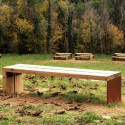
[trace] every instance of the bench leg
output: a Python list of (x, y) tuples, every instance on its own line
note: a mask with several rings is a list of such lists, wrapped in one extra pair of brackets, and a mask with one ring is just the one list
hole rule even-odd
[(3, 89), (6, 93), (11, 94), (12, 92), (12, 94), (16, 93), (20, 93), (23, 92), (23, 81), (22, 74), (18, 73), (12, 73), (3, 71)]
[(121, 77), (117, 77), (117, 78), (107, 81), (107, 104), (117, 101), (120, 102), (121, 100)]

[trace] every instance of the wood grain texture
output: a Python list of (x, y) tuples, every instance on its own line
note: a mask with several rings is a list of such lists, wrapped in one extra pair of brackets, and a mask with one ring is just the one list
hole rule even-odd
[(15, 82), (14, 86), (15, 85), (14, 91), (15, 93), (19, 93), (23, 92), (23, 80), (22, 73), (15, 73), (14, 75), (15, 79), (14, 83)]
[(13, 73), (8, 72), (8, 73), (4, 71), (3, 72), (3, 90), (7, 93), (14, 93), (15, 92), (14, 89), (15, 91), (14, 77)]
[(122, 75), (121, 74), (120, 72), (109, 71), (95, 70), (84, 69), (68, 68), (59, 67), (45, 66), (28, 65), (24, 64), (16, 64), (18, 65), (8, 66), (3, 68), (3, 70), (7, 72), (22, 73), (41, 75), (55, 76), (60, 77), (65, 77), (78, 78), (85, 79), (102, 80), (106, 81), (116, 78), (114, 77), (118, 77)]
[(94, 57), (95, 56), (91, 53), (75, 53), (75, 59), (78, 60), (92, 60)]
[(68, 56), (68, 59), (71, 59), (72, 57), (72, 53), (55, 53), (55, 56)]

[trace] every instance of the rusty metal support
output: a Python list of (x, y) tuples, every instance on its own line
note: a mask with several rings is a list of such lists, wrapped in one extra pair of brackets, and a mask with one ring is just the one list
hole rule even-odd
[(120, 102), (121, 102), (121, 77), (116, 77), (118, 78), (115, 78), (111, 80), (107, 81), (107, 104), (114, 102), (117, 102), (115, 101)]

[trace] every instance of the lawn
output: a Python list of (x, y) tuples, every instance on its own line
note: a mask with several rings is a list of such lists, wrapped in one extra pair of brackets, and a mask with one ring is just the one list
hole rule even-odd
[[(22, 55), (10, 54), (6, 54), (4, 55), (3, 53), (2, 58), (2, 60), (0, 60), (0, 64), (1, 68), (5, 66), (16, 64), (22, 63), (23, 64), (28, 64), (41, 65), (52, 66), (69, 67), (78, 68), (93, 69), (104, 70), (121, 71), (123, 76), (124, 74), (125, 76), (125, 67), (124, 62), (119, 62), (111, 61), (111, 55), (95, 55), (95, 59), (92, 61), (53, 61), (53, 55), (51, 54), (52, 55), (48, 54), (50, 55), (44, 54), (42, 55), (38, 54)], [(2, 73), (0, 69), (0, 74)]]
[[(2, 54), (2, 60), (0, 60), (0, 66), (1, 68), (5, 66), (16, 64), (25, 64), (42, 65), (51, 66), (68, 67), (90, 69), (107, 70), (116, 71), (120, 71), (122, 74), (122, 103), (113, 103), (109, 105), (106, 105), (106, 82), (100, 81), (95, 81), (78, 79), (60, 78), (58, 77), (54, 78), (46, 76), (41, 76), (29, 75), (23, 74), (24, 86), (24, 93), (17, 95), (2, 95), (2, 79), (0, 79), (0, 125), (14, 125), (12, 124), (21, 125), (27, 125), (32, 124), (39, 125), (43, 124), (44, 125), (71, 125), (71, 124), (75, 125), (80, 124), (85, 125), (83, 124), (101, 125), (99, 124), (106, 125), (125, 125), (125, 110), (124, 112), (125, 104), (125, 84), (124, 80), (125, 72), (125, 62), (111, 61), (111, 55), (95, 55), (95, 59), (91, 61), (74, 61), (76, 60), (61, 61), (53, 60), (53, 55), (47, 55), (34, 54), (30, 55)], [(110, 116), (109, 120), (108, 118), (102, 118), (105, 116)], [(0, 74), (2, 74), (2, 70), (0, 68)]]

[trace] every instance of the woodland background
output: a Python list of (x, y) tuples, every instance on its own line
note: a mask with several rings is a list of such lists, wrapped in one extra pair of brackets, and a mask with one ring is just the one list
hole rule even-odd
[(125, 52), (125, 35), (124, 37), (125, 31), (125, 0), (65, 0), (0, 0), (0, 53), (17, 53), (21, 54), (34, 53), (44, 53), (67, 52), (73, 52), (71, 53), (80, 52), (89, 52), (103, 54), (111, 54), (115, 52)]

